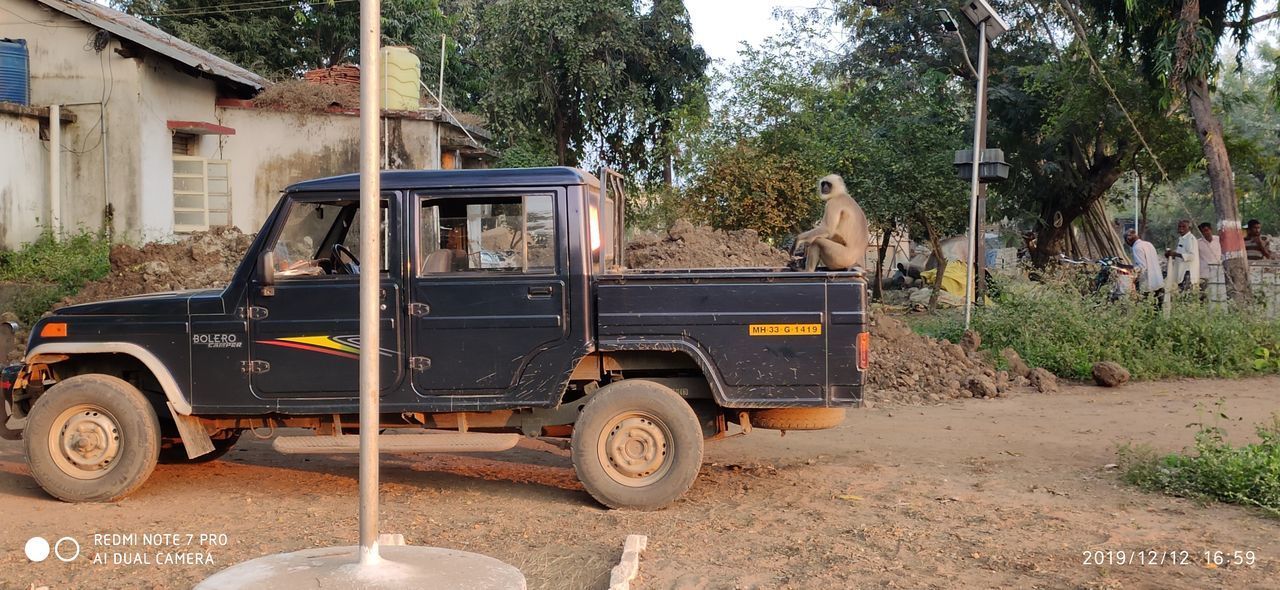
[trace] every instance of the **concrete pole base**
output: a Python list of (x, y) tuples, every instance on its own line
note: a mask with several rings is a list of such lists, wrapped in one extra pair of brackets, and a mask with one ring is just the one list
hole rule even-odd
[(237, 590), (271, 588), (277, 590), (309, 589), (362, 590), (403, 590), (409, 588), (429, 588), (435, 590), (527, 590), (525, 578), (518, 569), (494, 558), (478, 554), (440, 548), (408, 546), (383, 546), (379, 548), (381, 559), (378, 564), (364, 565), (359, 563), (360, 550), (357, 546), (318, 548), (267, 556), (240, 563), (217, 573), (195, 586), (196, 590)]

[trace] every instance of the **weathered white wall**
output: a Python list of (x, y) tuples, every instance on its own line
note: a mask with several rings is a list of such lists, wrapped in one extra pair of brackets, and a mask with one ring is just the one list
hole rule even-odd
[[(232, 219), (235, 225), (245, 232), (256, 232), (277, 202), (282, 190), (294, 182), (359, 171), (359, 117), (347, 114), (286, 112), (261, 109), (224, 107), (219, 109), (218, 123), (236, 129), (236, 135), (221, 137), (220, 145), (208, 156), (231, 160)], [(391, 167), (402, 169), (434, 169), (439, 167), (439, 156), (436, 150), (437, 122), (424, 120), (393, 118), (386, 120)]]
[[(21, 38), (27, 41), (30, 60), (32, 106), (65, 105), (63, 111), (76, 114), (77, 122), (63, 127), (63, 146), (64, 182), (62, 196), (62, 220), (65, 231), (102, 229), (108, 202), (114, 211), (114, 230), (123, 235), (138, 216), (140, 188), (136, 172), (139, 167), (138, 138), (138, 60), (127, 59), (114, 52), (121, 44), (113, 39), (102, 52), (94, 51), (90, 42), (97, 29), (28, 0), (0, 0), (0, 37)], [(107, 141), (102, 140), (102, 114), (105, 101)], [(47, 193), (41, 193), (41, 199), (47, 202)], [(0, 177), (0, 188), (8, 182)]]
[[(63, 228), (102, 229), (109, 213), (115, 240), (133, 242), (168, 238), (172, 233), (172, 134), (166, 125), (169, 120), (212, 121), (236, 129), (236, 136), (202, 136), (196, 156), (230, 160), (233, 223), (245, 231), (256, 231), (286, 186), (297, 181), (358, 171), (359, 117), (350, 114), (277, 112), (266, 110), (216, 107), (217, 90), (214, 81), (179, 72), (168, 59), (150, 54), (142, 58), (125, 58), (115, 52), (122, 45), (113, 38), (100, 53), (91, 46), (97, 29), (28, 0), (0, 0), (0, 36), (28, 40), (33, 106), (59, 105), (77, 116), (77, 123), (63, 126)], [(438, 169), (438, 122), (394, 117), (386, 121), (390, 169)], [(0, 175), (0, 190), (15, 186), (29, 197), (20, 205), (8, 198), (5, 207), (40, 208), (39, 222), (18, 221), (17, 211), (2, 220), (7, 231), (12, 224), (47, 222), (48, 206), (42, 171), (32, 180), (10, 180), (13, 175)], [(23, 236), (38, 234), (39, 226), (22, 228)], [(13, 247), (12, 241), (0, 234), (0, 242)], [(6, 130), (3, 141), (18, 142)]]
[(49, 217), (49, 210), (46, 203), (48, 170), (47, 142), (39, 140), (39, 118), (0, 112), (0, 194), (0, 247), (13, 249), (36, 238)]
[[(139, 156), (145, 164), (138, 172), (140, 207), (136, 223), (129, 226), (139, 232), (143, 242), (169, 237), (173, 232), (173, 189), (172, 148), (173, 134), (167, 124), (169, 120), (215, 122), (216, 83), (211, 80), (193, 77), (175, 70), (171, 63), (154, 56), (140, 66), (139, 93), (140, 114), (139, 119)], [(201, 136), (196, 156), (211, 157), (217, 146), (217, 136)]]

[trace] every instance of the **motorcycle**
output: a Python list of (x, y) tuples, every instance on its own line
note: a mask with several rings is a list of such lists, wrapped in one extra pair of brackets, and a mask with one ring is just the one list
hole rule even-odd
[(1097, 260), (1083, 259), (1072, 259), (1060, 254), (1057, 262), (1065, 265), (1086, 268), (1098, 267), (1089, 284), (1089, 293), (1106, 293), (1108, 302), (1113, 302), (1131, 297), (1135, 290), (1134, 266), (1126, 263), (1119, 257), (1105, 257)]

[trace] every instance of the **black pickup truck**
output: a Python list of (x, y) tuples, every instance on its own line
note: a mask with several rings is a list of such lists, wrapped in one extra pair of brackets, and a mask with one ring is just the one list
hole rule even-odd
[[(810, 430), (834, 427), (861, 401), (867, 349), (864, 280), (859, 272), (794, 272), (783, 269), (625, 270), (623, 239), (624, 197), (618, 177), (605, 172), (606, 183), (576, 168), (387, 172), (382, 175), (381, 336), (381, 447), (386, 452), (498, 451), (513, 447), (521, 436), (548, 437), (570, 448), (577, 474), (593, 497), (609, 507), (659, 508), (675, 500), (690, 488), (701, 465), (704, 440), (724, 438), (733, 422), (740, 429)], [(308, 427), (312, 435), (276, 437), (274, 447), (285, 453), (356, 453), (357, 444), (358, 273), (372, 270), (360, 265), (358, 176), (348, 175), (298, 183), (285, 190), (226, 289), (153, 294), (65, 307), (33, 326), (24, 363), (5, 368), (0, 382), (4, 403), (0, 436), (23, 439), (33, 477), (49, 494), (67, 501), (112, 501), (142, 486), (158, 461), (210, 461), (229, 450), (244, 430), (264, 436), (279, 427)]]

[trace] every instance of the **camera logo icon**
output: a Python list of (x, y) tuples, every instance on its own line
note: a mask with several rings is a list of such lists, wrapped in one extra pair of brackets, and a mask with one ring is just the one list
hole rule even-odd
[(51, 546), (49, 542), (42, 537), (37, 536), (31, 538), (25, 543), (24, 550), (26, 557), (32, 562), (44, 562), (52, 552), (57, 559), (63, 562), (72, 562), (80, 556), (81, 548), (77, 540), (71, 537), (61, 537)]

